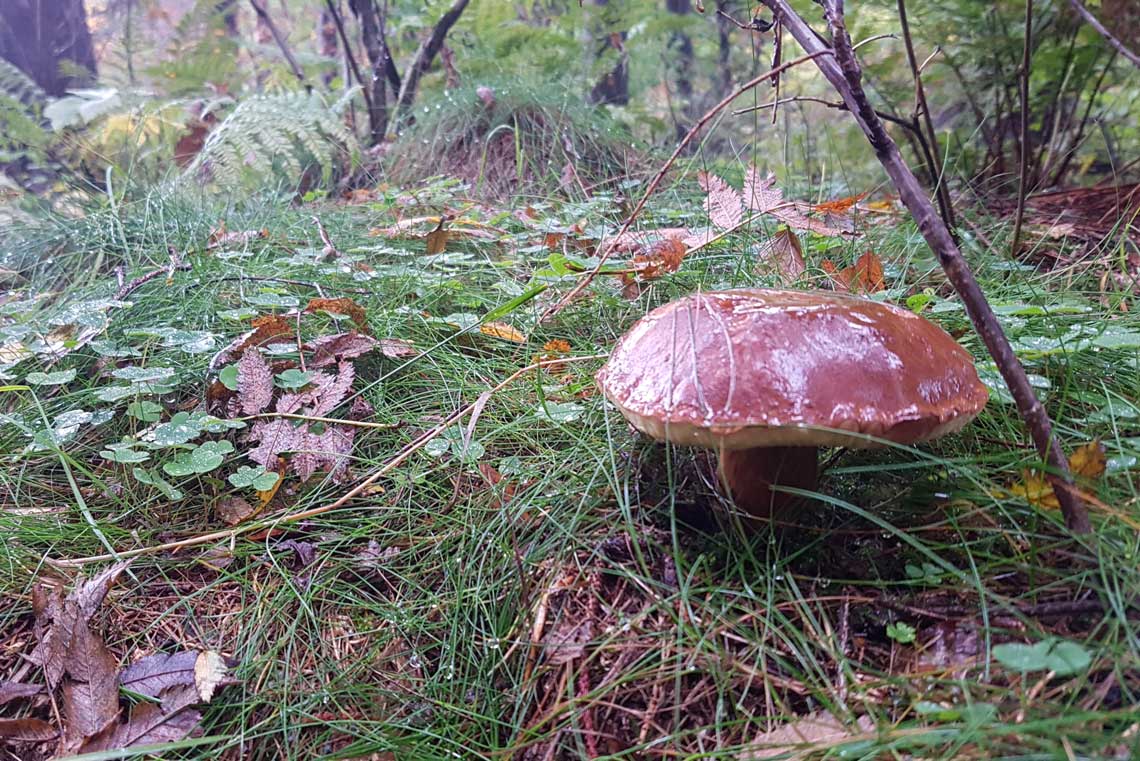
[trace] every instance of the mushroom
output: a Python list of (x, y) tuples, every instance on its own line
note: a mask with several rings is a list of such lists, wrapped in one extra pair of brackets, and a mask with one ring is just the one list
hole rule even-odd
[(809, 490), (816, 488), (818, 447), (835, 446), (863, 448), (881, 446), (883, 441), (913, 445), (960, 429), (986, 405), (988, 393), (978, 376), (969, 353), (941, 328), (907, 309), (831, 292), (737, 289), (693, 294), (657, 308), (643, 317), (622, 337), (595, 378), (603, 392), (637, 430), (657, 440), (717, 450), (721, 485), (739, 508), (756, 520), (766, 520), (796, 499), (773, 485)]

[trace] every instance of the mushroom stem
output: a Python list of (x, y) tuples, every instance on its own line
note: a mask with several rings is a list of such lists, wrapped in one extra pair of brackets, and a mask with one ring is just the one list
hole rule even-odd
[(723, 486), (738, 508), (756, 521), (766, 521), (776, 516), (797, 500), (797, 496), (770, 488), (775, 485), (811, 490), (817, 486), (818, 447), (790, 447), (760, 447), (748, 449), (722, 449), (720, 453), (718, 471)]

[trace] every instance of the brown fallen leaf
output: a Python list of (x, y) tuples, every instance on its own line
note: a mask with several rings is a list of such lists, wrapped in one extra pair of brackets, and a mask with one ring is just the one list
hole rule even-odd
[(800, 277), (806, 269), (802, 246), (799, 238), (790, 227), (782, 227), (777, 233), (757, 247), (757, 270), (763, 272), (775, 271), (783, 284), (791, 284)]
[(273, 375), (272, 371), (262, 356), (259, 349), (251, 346), (245, 350), (238, 362), (237, 385), (237, 397), (242, 415), (253, 415), (263, 412), (270, 404), (274, 390)]
[(314, 313), (318, 311), (322, 311), (349, 316), (364, 334), (369, 332), (366, 311), (351, 298), (341, 297), (339, 298), (315, 298), (310, 300), (304, 309), (304, 313)]
[(37, 696), (43, 694), (44, 690), (43, 686), (39, 685), (10, 681), (0, 681), (0, 706), (15, 700)]
[(821, 268), (831, 277), (834, 289), (841, 292), (870, 293), (881, 291), (885, 289), (885, 279), (881, 260), (872, 252), (868, 251), (861, 255), (854, 265), (838, 270), (830, 260), (821, 261)]
[(860, 194), (820, 203), (811, 206), (812, 210), (823, 214), (840, 215), (845, 215), (869, 194), (869, 192), (865, 192)]
[(248, 347), (259, 347), (269, 343), (272, 339), (284, 336), (292, 337), (295, 326), (280, 315), (271, 314), (255, 317), (251, 322), (253, 329), (236, 338), (212, 358), (208, 368), (214, 370), (232, 361), (234, 357), (239, 357)]
[(58, 735), (57, 730), (45, 721), (37, 718), (7, 719), (0, 718), (0, 741), (23, 742), (43, 742), (55, 739)]
[(312, 355), (308, 362), (309, 368), (320, 368), (341, 360), (354, 358), (362, 355), (379, 346), (383, 349), (386, 341), (394, 341), (399, 339), (386, 339), (382, 341), (360, 333), (352, 332), (347, 332), (328, 336), (323, 336), (312, 340), (304, 345), (304, 350)]
[(443, 253), (450, 238), (450, 232), (446, 227), (447, 218), (443, 217), (438, 226), (426, 235), (426, 254), (430, 256)]
[(848, 728), (828, 711), (819, 711), (796, 719), (767, 732), (762, 732), (753, 739), (752, 747), (740, 757), (746, 759), (756, 760), (786, 757), (790, 752), (799, 757), (811, 750), (826, 750), (848, 739), (874, 730), (874, 722), (867, 716), (860, 716), (853, 728)]
[(218, 501), (215, 507), (215, 512), (219, 520), (231, 526), (239, 524), (257, 513), (258, 508), (242, 497), (236, 496), (229, 496)]

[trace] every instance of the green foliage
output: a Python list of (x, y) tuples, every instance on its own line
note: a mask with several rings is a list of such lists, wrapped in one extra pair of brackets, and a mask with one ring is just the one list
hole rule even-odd
[(8, 163), (24, 158), (41, 162), (46, 156), (46, 150), (52, 138), (42, 118), (44, 108), (49, 98), (31, 79), (9, 62), (0, 57), (0, 163)]
[(335, 171), (351, 163), (358, 153), (357, 139), (345, 124), (341, 113), (347, 102), (347, 96), (331, 106), (318, 93), (289, 92), (279, 94), (254, 96), (243, 101), (212, 131), (199, 154), (186, 170), (183, 176), (200, 179), (221, 187), (236, 188), (273, 183), (295, 188), (307, 173), (319, 172), (320, 180), (327, 182)]

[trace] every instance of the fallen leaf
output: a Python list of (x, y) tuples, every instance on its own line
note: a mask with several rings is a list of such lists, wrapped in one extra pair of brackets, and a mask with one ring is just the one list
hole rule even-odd
[(812, 749), (822, 749), (830, 748), (851, 737), (872, 732), (875, 725), (869, 716), (861, 716), (850, 729), (829, 712), (820, 711), (797, 718), (770, 731), (760, 733), (753, 740), (752, 745), (742, 758), (755, 760), (777, 758), (798, 751), (797, 757)]
[(1072, 454), (1069, 459), (1070, 468), (1074, 475), (1091, 480), (1099, 478), (1104, 474), (1107, 465), (1105, 446), (1098, 440), (1094, 440), (1077, 448)]
[(253, 415), (263, 412), (270, 405), (274, 388), (273, 373), (257, 348), (251, 346), (245, 350), (238, 363), (237, 396), (242, 414)]
[(486, 335), (503, 340), (515, 343), (524, 343), (528, 340), (525, 335), (512, 326), (505, 323), (492, 321), (483, 323), (479, 326), (480, 332)]
[(57, 730), (45, 721), (37, 718), (9, 719), (0, 718), (0, 740), (16, 742), (42, 742), (54, 739), (58, 736)]
[(885, 289), (885, 279), (881, 260), (872, 252), (868, 251), (861, 255), (854, 265), (838, 270), (832, 261), (824, 259), (821, 263), (821, 268), (831, 277), (834, 289), (841, 292), (871, 293), (880, 291)]
[(383, 349), (385, 342), (393, 341), (398, 339), (385, 339), (381, 341), (366, 335), (354, 332), (347, 332), (330, 336), (322, 336), (311, 341), (304, 346), (305, 351), (312, 354), (309, 364), (309, 368), (319, 368), (340, 360), (354, 358), (364, 354), (379, 346)]
[(304, 312), (311, 313), (322, 311), (348, 316), (365, 333), (369, 332), (365, 309), (350, 298), (342, 297), (338, 298), (312, 298), (305, 307)]
[(215, 512), (219, 520), (231, 526), (239, 524), (255, 514), (257, 510), (248, 500), (238, 496), (232, 496), (221, 499), (215, 506)]
[(418, 356), (420, 352), (408, 341), (401, 339), (390, 339), (380, 339), (380, 350), (383, 355), (390, 358), (404, 358)]
[(254, 240), (265, 239), (269, 237), (268, 229), (227, 232), (223, 222), (211, 232), (207, 241), (207, 250), (238, 245), (244, 245)]
[[(1046, 510), (1056, 510), (1061, 507), (1052, 486), (1043, 474), (1032, 470), (1023, 470), (1021, 480), (1008, 486), (1008, 494), (1023, 499), (1027, 504)], [(1107, 462), (1104, 446), (1098, 439), (1075, 449), (1069, 459), (1069, 468), (1078, 481), (1084, 480), (1088, 486), (1104, 474)]]
[(813, 205), (811, 209), (816, 212), (834, 215), (843, 215), (848, 213), (856, 204), (867, 196), (870, 192), (865, 192), (860, 194), (846, 197)]
[(44, 692), (44, 688), (40, 685), (28, 684), (11, 681), (0, 681), (0, 705), (19, 699), (38, 696)]
[(831, 237), (851, 235), (850, 231), (832, 227), (819, 220), (810, 218), (797, 209), (795, 202), (784, 202), (782, 190), (775, 185), (775, 176), (770, 173), (762, 177), (758, 168), (753, 165), (746, 171), (743, 194), (744, 201), (750, 210), (770, 215), (792, 228), (809, 230), (818, 234)]
[(757, 269), (761, 271), (775, 270), (782, 283), (789, 284), (798, 279), (806, 269), (802, 246), (798, 237), (791, 228), (784, 227), (757, 248)]
[(233, 358), (241, 355), (247, 348), (261, 346), (280, 336), (292, 336), (294, 325), (278, 314), (263, 315), (253, 318), (252, 323), (253, 329), (239, 336), (212, 358), (208, 368), (212, 370), (230, 362)]
[(733, 229), (742, 222), (744, 205), (740, 193), (733, 188), (724, 180), (718, 176), (701, 170), (698, 174), (698, 182), (701, 188), (707, 195), (704, 203), (704, 207), (714, 225), (722, 229)]

